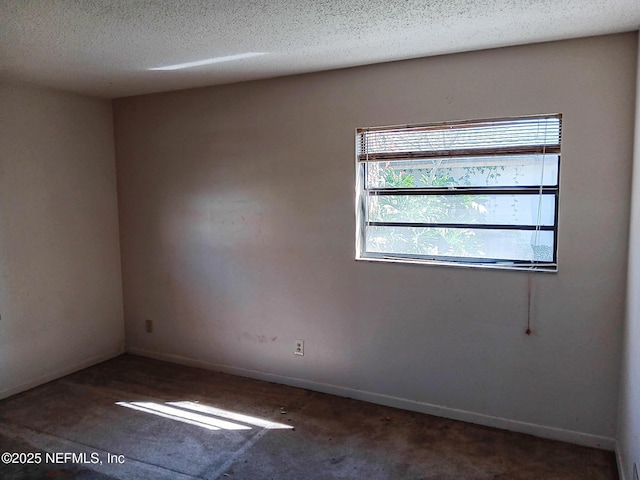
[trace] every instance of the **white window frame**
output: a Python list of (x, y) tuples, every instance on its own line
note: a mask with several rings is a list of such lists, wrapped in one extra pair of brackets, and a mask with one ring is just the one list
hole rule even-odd
[[(562, 121), (562, 114), (546, 114), (504, 118), (432, 123), (395, 126), (357, 128), (356, 134), (356, 260), (408, 263), (553, 272), (557, 271), (559, 191), (560, 187), (560, 152)], [(538, 217), (537, 224), (498, 225), (467, 223), (394, 222), (390, 223), (370, 221), (367, 209), (367, 198), (373, 195), (391, 195), (395, 196), (412, 195), (522, 195), (553, 196), (555, 203), (552, 224), (541, 224)], [(367, 175), (368, 167), (372, 162), (417, 162), (426, 159), (448, 159), (469, 157), (490, 159), (508, 155), (526, 155), (541, 159), (543, 167), (549, 156), (557, 157), (557, 173), (554, 184), (549, 184), (541, 179), (539, 184), (530, 185), (468, 186), (457, 184), (442, 186), (412, 186), (404, 188), (378, 188), (368, 185)], [(533, 252), (533, 258), (526, 259), (473, 257), (458, 257), (437, 253), (394, 253), (367, 249), (367, 232), (370, 227), (386, 227), (403, 228), (439, 228), (477, 230), (483, 229), (543, 232), (551, 232), (553, 236), (553, 249), (552, 258), (536, 259)], [(433, 129), (465, 129), (486, 132), (493, 125), (503, 129), (500, 138), (496, 141), (471, 140), (460, 147), (448, 145), (422, 145), (418, 142), (402, 143), (404, 138), (410, 138), (413, 133)], [(548, 141), (520, 141), (524, 136), (508, 136), (508, 125), (528, 125), (536, 121), (545, 126), (553, 122), (556, 137)], [(378, 148), (369, 146), (375, 135), (379, 137), (388, 133), (398, 142), (387, 142), (397, 146), (393, 148)]]

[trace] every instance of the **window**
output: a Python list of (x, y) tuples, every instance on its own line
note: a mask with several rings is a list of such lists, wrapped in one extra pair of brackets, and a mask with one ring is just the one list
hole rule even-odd
[(561, 114), (551, 114), (502, 119), (466, 121), (404, 126), (360, 128), (356, 132), (356, 218), (357, 224), (356, 259), (369, 260), (557, 271), (558, 213), (561, 131)]

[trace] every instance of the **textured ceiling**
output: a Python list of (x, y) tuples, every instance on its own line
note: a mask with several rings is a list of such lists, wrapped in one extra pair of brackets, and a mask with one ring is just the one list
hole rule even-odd
[[(97, 96), (114, 97), (226, 83), (463, 51), (635, 30), (640, 26), (640, 0), (220, 0), (0, 0), (0, 78), (35, 83)], [(265, 53), (247, 58), (178, 70), (164, 71), (151, 68), (241, 54), (251, 52)]]

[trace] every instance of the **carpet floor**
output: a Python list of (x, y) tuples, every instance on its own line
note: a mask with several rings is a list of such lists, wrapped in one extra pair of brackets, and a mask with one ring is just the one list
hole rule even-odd
[(222, 480), (312, 480), (353, 479), (380, 480), (617, 480), (614, 453), (387, 407), (286, 386), (157, 361), (130, 355), (122, 356), (0, 401), (0, 479), (181, 480), (191, 479)]

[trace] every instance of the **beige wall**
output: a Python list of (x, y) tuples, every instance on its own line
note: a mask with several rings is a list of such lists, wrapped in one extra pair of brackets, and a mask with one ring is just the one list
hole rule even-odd
[(0, 83), (0, 315), (0, 397), (4, 397), (85, 366), (113, 356), (122, 351), (124, 339), (113, 138), (112, 111), (110, 102), (29, 86)]
[[(626, 267), (633, 129), (637, 41), (635, 33), (446, 56), (219, 87), (120, 99), (114, 103), (126, 333), (129, 350), (139, 353), (575, 442), (612, 448), (614, 444)], [(360, 262), (354, 261), (354, 133), (355, 127), (556, 112), (564, 114), (559, 223), (559, 273), (533, 275), (532, 335), (526, 337), (528, 273)], [(305, 357), (293, 356), (295, 338), (305, 339)], [(154, 320), (155, 332), (144, 333), (144, 319)]]
[(635, 480), (633, 476), (633, 466), (635, 462), (640, 473), (640, 54), (638, 62), (636, 109), (634, 162), (633, 167), (633, 190), (631, 212), (626, 321), (624, 331), (624, 351), (621, 381), (618, 440), (618, 454), (620, 471), (622, 480)]

